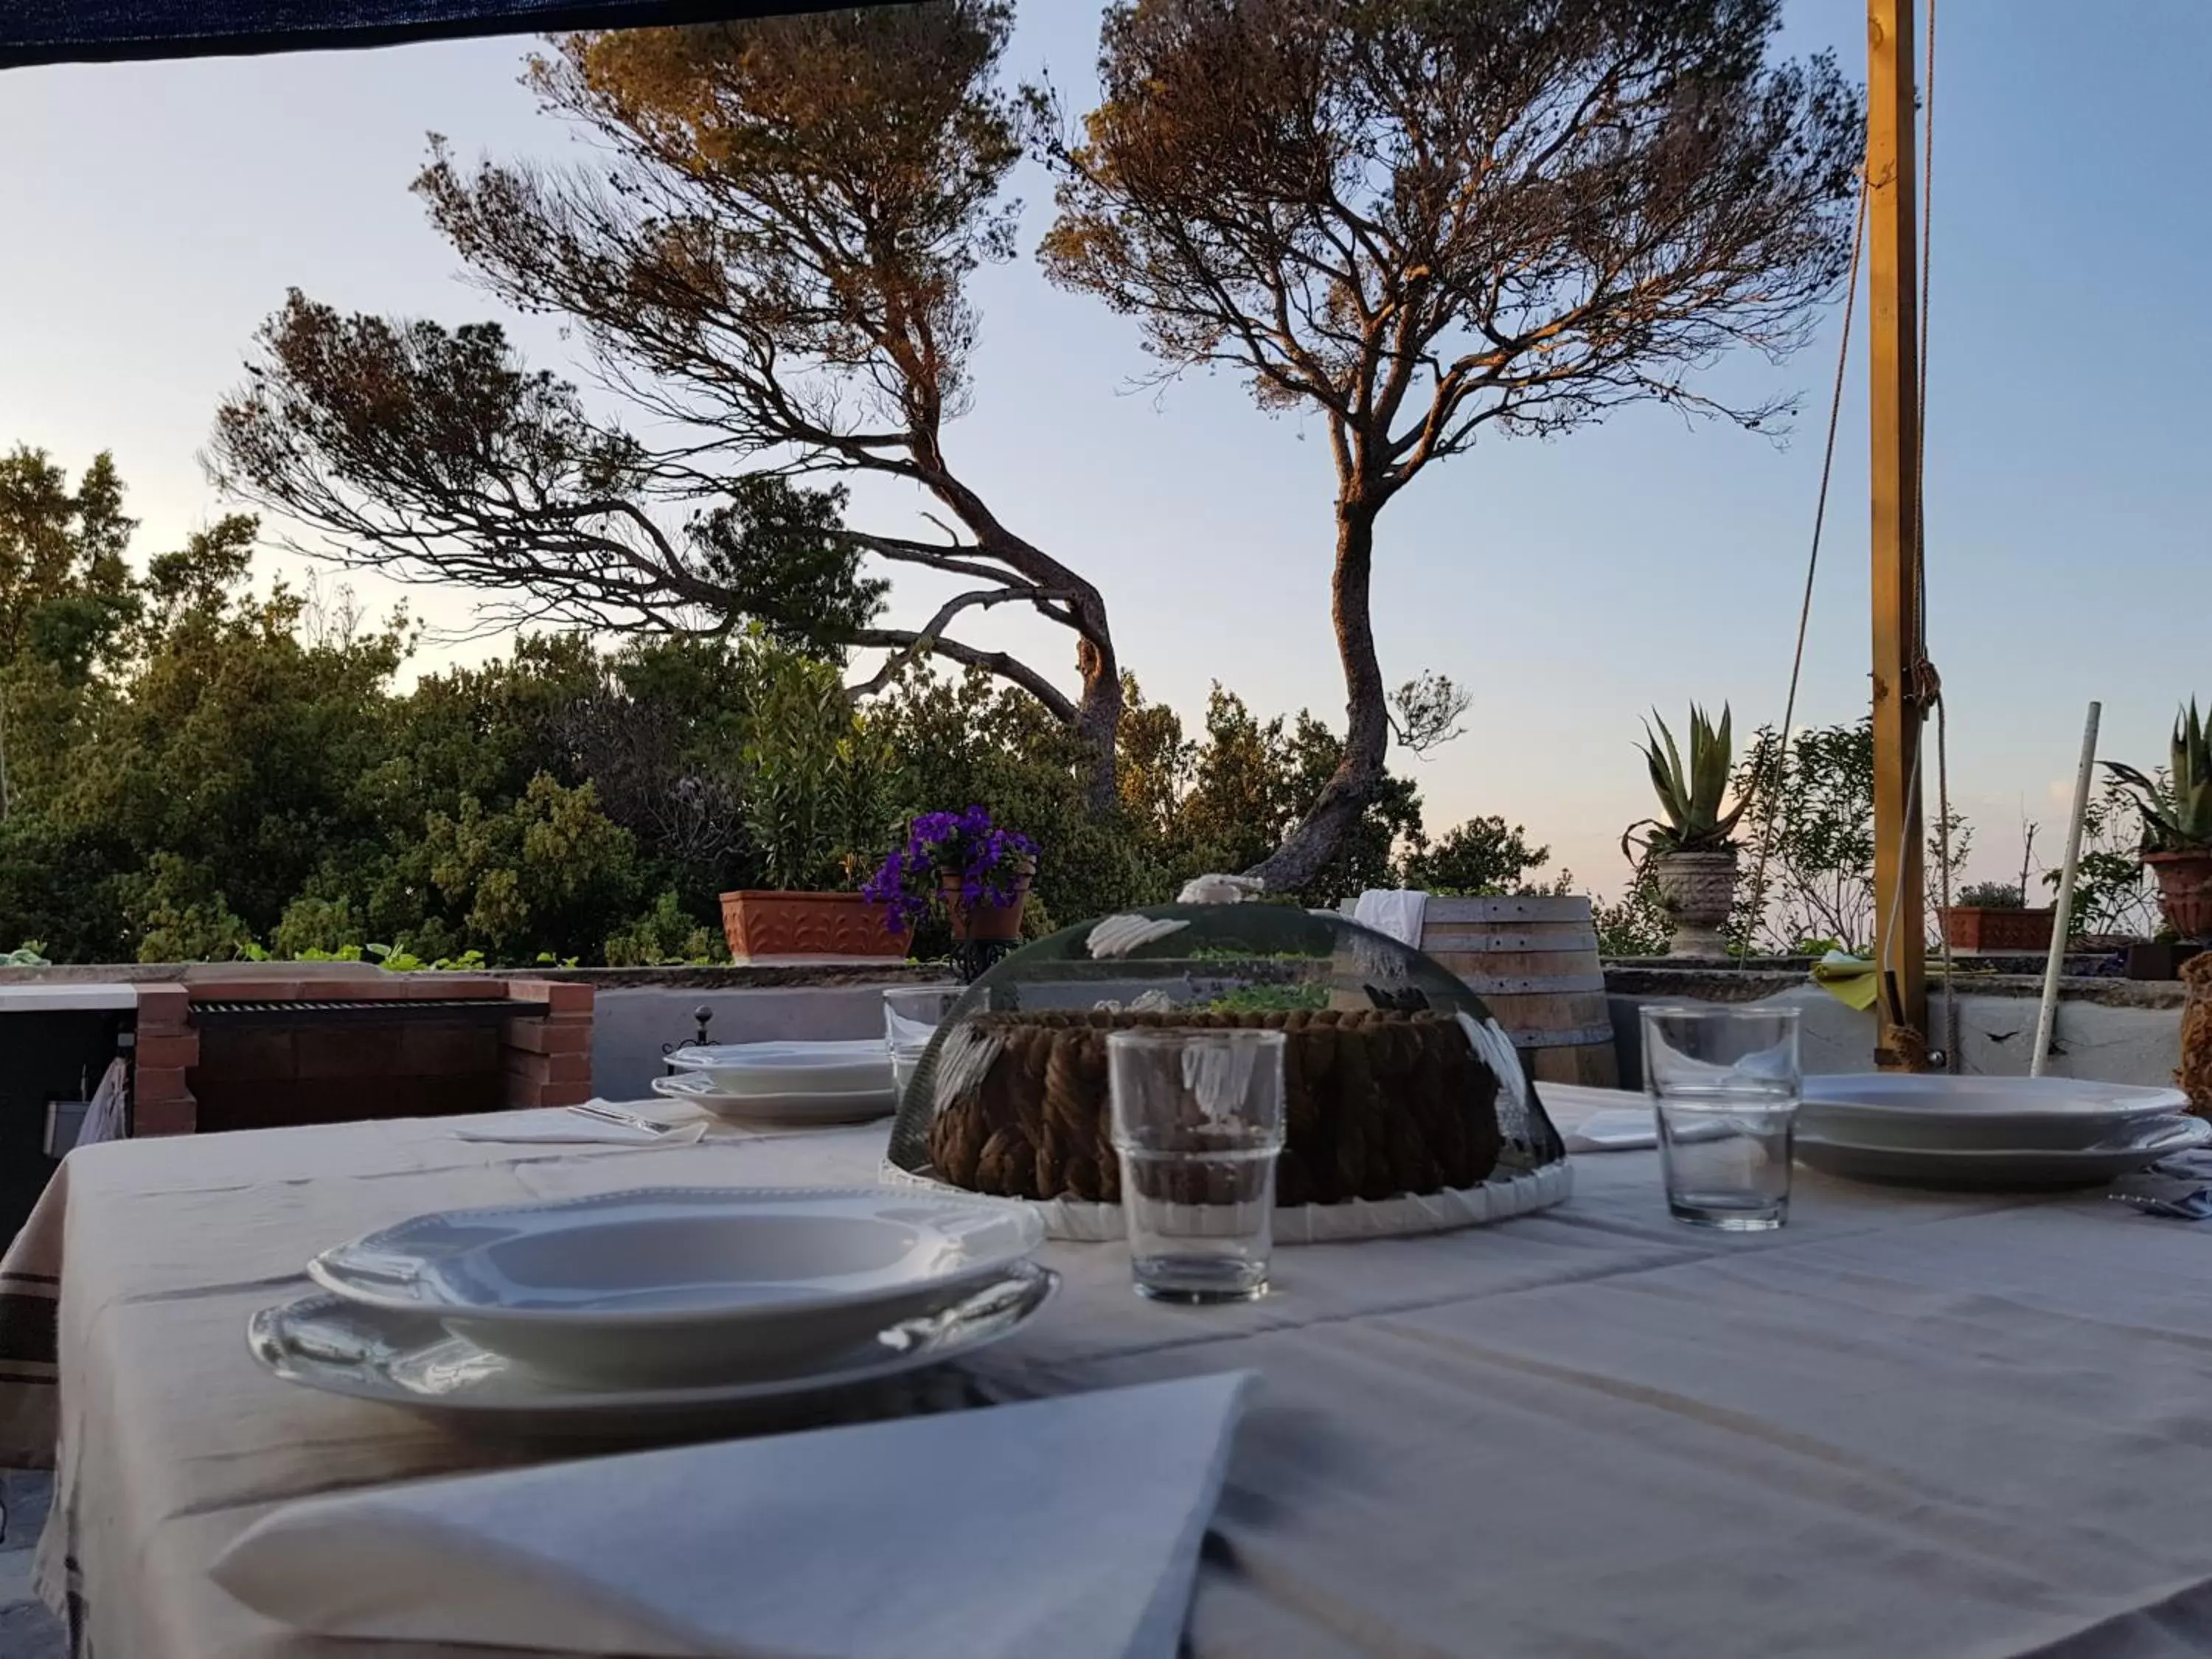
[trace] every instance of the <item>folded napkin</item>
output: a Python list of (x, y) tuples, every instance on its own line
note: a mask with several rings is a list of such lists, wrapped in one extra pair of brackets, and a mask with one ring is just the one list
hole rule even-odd
[(1249, 1373), (1235, 1372), (1023, 1404), (580, 1462), (301, 1501), (271, 1513), (234, 1542), (211, 1570), (217, 1583), (265, 1616), (319, 1635), (695, 1659), (1174, 1659)]
[[(1585, 1153), (1654, 1148), (1656, 1145), (1656, 1125), (1653, 1108), (1606, 1109), (1591, 1112), (1577, 1124), (1562, 1133), (1567, 1152)], [(1680, 1126), (1676, 1136), (1677, 1142), (1717, 1138), (1732, 1132), (1724, 1121)]]
[(1652, 1148), (1656, 1145), (1656, 1123), (1652, 1109), (1645, 1108), (1606, 1109), (1591, 1112), (1579, 1123), (1564, 1132), (1563, 1138), (1570, 1153)]
[(2212, 1218), (2212, 1150), (2175, 1154), (2144, 1170), (2118, 1176), (2112, 1183), (2107, 1196), (2130, 1204), (2153, 1216), (2194, 1221)]
[[(565, 1109), (511, 1111), (455, 1125), (450, 1133), (462, 1140), (507, 1144), (579, 1144), (691, 1145), (702, 1139), (707, 1126), (703, 1121), (659, 1134), (637, 1126), (600, 1119)], [(627, 1105), (615, 1108), (638, 1115), (652, 1115)], [(593, 1100), (593, 1106), (610, 1103)]]
[(1864, 1012), (1873, 1007), (1879, 985), (1874, 960), (1832, 949), (1810, 969), (1812, 981), (1853, 1010)]

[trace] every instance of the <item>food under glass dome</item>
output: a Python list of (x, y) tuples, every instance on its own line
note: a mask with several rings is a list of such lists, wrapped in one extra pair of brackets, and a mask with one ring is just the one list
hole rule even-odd
[[(1335, 914), (1260, 902), (1157, 906), (1066, 930), (1024, 947), (985, 973), (950, 1010), (903, 1091), (888, 1152), (890, 1165), (916, 1178), (1073, 1209), (1118, 1204), (1120, 1176), (1109, 1133), (1104, 1038), (1111, 1030), (1133, 1026), (1261, 1026), (1285, 1030), (1286, 1145), (1278, 1171), (1278, 1206), (1316, 1214), (1343, 1205), (1396, 1216), (1395, 1201), (1477, 1192), (1481, 1204), (1417, 1206), (1416, 1226), (1455, 1225), (1491, 1218), (1498, 1193), (1521, 1184), (1508, 1212), (1537, 1206), (1527, 1178), (1542, 1176), (1546, 1203), (1565, 1194), (1564, 1149), (1510, 1038), (1460, 979), (1421, 951)], [(1379, 1222), (1352, 1233), (1417, 1230)]]

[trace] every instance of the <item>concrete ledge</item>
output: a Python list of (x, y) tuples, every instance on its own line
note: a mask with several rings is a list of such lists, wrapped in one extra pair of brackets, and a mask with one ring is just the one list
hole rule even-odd
[[(1810, 983), (1811, 958), (1802, 963), (1754, 962), (1741, 965), (1719, 962), (1650, 959), (1613, 958), (1605, 964), (1607, 988), (1610, 994), (1654, 999), (1672, 995), (1698, 1000), (1735, 1002), (1759, 1000)], [(2061, 980), (2061, 1001), (2130, 1008), (2179, 1010), (2185, 1003), (2185, 987), (2178, 981), (2152, 981), (2070, 975)], [(1960, 996), (2040, 999), (2043, 983), (2041, 972), (2002, 972), (1960, 962), (1956, 972), (1956, 991)], [(1930, 996), (1941, 999), (1943, 982), (1931, 963)]]

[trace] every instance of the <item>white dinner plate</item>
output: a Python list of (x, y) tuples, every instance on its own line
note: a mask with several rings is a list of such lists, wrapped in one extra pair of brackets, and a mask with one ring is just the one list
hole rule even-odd
[(730, 1094), (719, 1090), (709, 1074), (694, 1072), (652, 1079), (651, 1086), (656, 1095), (696, 1106), (717, 1119), (735, 1123), (771, 1127), (831, 1126), (867, 1122), (888, 1115), (896, 1109), (897, 1095), (888, 1076), (881, 1088), (855, 1093)]
[(1805, 1077), (1798, 1129), (1827, 1142), (1865, 1146), (1990, 1151), (2076, 1149), (2118, 1139), (2132, 1126), (2187, 1110), (2187, 1097), (2177, 1089), (2142, 1087), (2060, 1078), (1954, 1077), (1940, 1074), (1873, 1073)]
[(2019, 1148), (1998, 1150), (1867, 1146), (1835, 1143), (1799, 1130), (1793, 1141), (1796, 1159), (1822, 1172), (1861, 1181), (1957, 1189), (2028, 1189), (2099, 1185), (2163, 1158), (2212, 1142), (2212, 1121), (2193, 1117), (2168, 1117), (2131, 1126), (2107, 1142), (2083, 1148)]
[(538, 1204), (426, 1214), (323, 1253), (308, 1264), (309, 1275), (326, 1290), (366, 1305), (432, 1315), (472, 1343), (556, 1376), (629, 1385), (714, 1382), (790, 1371), (814, 1358), (848, 1349), (889, 1325), (945, 1307), (1030, 1255), (1043, 1239), (1042, 1224), (1025, 1206), (1003, 1200), (905, 1189), (671, 1188), (640, 1190)]
[(884, 1038), (846, 1041), (777, 1042), (685, 1047), (669, 1053), (665, 1059), (672, 1067), (707, 1076), (720, 1093), (787, 1096), (804, 1093), (858, 1094), (890, 1088), (890, 1056)]
[(969, 1355), (1021, 1329), (1051, 1299), (1059, 1281), (1053, 1272), (1025, 1261), (945, 1310), (893, 1324), (794, 1373), (686, 1388), (605, 1389), (564, 1384), (447, 1332), (433, 1315), (373, 1308), (329, 1294), (313, 1295), (254, 1314), (246, 1330), (249, 1349), (264, 1368), (283, 1381), (320, 1391), (397, 1407), (470, 1432), (636, 1441), (751, 1425), (778, 1427), (799, 1413), (817, 1413), (841, 1397), (900, 1376)]

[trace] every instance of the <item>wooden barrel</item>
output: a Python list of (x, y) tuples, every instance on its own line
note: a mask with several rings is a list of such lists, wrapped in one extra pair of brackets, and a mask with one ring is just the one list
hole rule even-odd
[(1480, 995), (1528, 1061), (1537, 1080), (1617, 1088), (1618, 1066), (1590, 901), (1587, 896), (1529, 896), (1462, 898), (1431, 897), (1425, 905), (1421, 949)]

